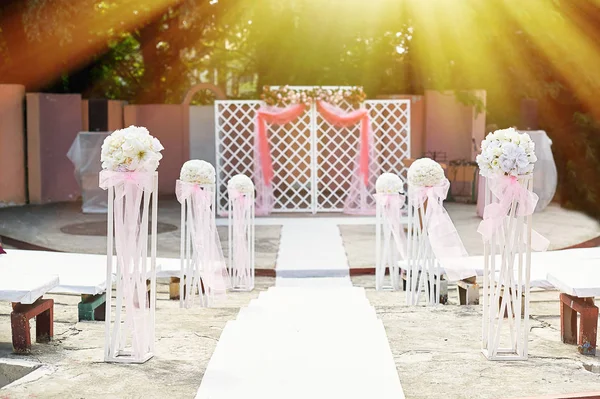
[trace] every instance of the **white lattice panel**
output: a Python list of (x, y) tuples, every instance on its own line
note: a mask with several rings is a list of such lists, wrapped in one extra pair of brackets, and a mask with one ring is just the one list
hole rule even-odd
[(410, 100), (367, 100), (364, 104), (369, 111), (374, 137), (375, 152), (379, 169), (376, 174), (378, 176), (385, 172), (397, 174), (406, 182), (408, 168), (405, 167), (404, 161), (411, 156), (410, 149)]
[(253, 162), (254, 126), (256, 112), (260, 107), (261, 101), (215, 101), (216, 154), (217, 194), (218, 214), (226, 214), (228, 204), (227, 183), (231, 177), (241, 173), (254, 178)]
[[(353, 173), (359, 149), (360, 124), (347, 128), (333, 127), (321, 117), (314, 105), (294, 122), (283, 126), (268, 126), (268, 134), (274, 171), (273, 186), (275, 201), (273, 212), (293, 212), (342, 211)], [(218, 213), (225, 214), (227, 210), (227, 181), (236, 174), (242, 173), (254, 178), (253, 163), (254, 128), (256, 112), (262, 102), (253, 100), (245, 101), (215, 101)], [(369, 110), (374, 138), (374, 156), (371, 160), (371, 177), (374, 181), (383, 172), (398, 173), (405, 181), (407, 170), (402, 162), (410, 156), (410, 100), (366, 100), (364, 106)], [(348, 104), (342, 104), (342, 108), (348, 109)]]
[[(315, 193), (317, 211), (343, 211), (344, 201), (349, 190), (359, 148), (360, 125), (344, 128), (332, 126), (317, 113), (316, 118), (316, 158), (317, 162), (316, 169), (317, 189)], [(370, 180), (374, 183), (380, 174), (386, 172), (399, 174), (405, 182), (407, 170), (404, 166), (403, 161), (410, 156), (410, 100), (368, 100), (363, 104), (369, 111), (374, 138), (374, 158), (370, 159)], [(342, 108), (349, 109), (348, 104), (343, 104)]]

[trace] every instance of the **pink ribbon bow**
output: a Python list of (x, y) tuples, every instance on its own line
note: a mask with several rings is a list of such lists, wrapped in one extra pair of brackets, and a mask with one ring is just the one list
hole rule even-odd
[[(179, 202), (183, 204), (185, 200), (189, 199), (194, 193), (202, 191), (202, 186), (196, 183), (186, 182), (177, 179), (176, 184), (176, 197)], [(213, 195), (210, 193), (208, 198), (210, 199), (210, 195)]]
[(467, 267), (461, 262), (456, 262), (457, 258), (467, 257), (468, 254), (456, 229), (449, 215), (441, 203), (446, 199), (450, 184), (448, 179), (444, 179), (439, 185), (426, 187), (411, 187), (410, 194), (412, 200), (417, 208), (421, 207), (427, 199), (427, 206), (424, 224), (426, 228), (432, 250), (437, 260), (444, 269), (449, 280), (456, 281), (477, 275), (474, 269)]
[[(530, 191), (518, 181), (517, 177), (513, 176), (499, 176), (501, 177), (488, 178), (487, 183), (494, 196), (498, 198), (499, 202), (486, 205), (483, 218), (477, 230), (483, 237), (484, 241), (490, 241), (494, 233), (503, 226), (503, 223), (509, 212), (514, 200), (517, 205), (515, 210), (516, 216), (527, 216), (533, 214), (539, 198), (536, 194)], [(533, 229), (531, 245), (533, 250), (540, 251), (546, 251), (549, 245), (549, 241)], [(522, 236), (526, 239), (526, 235)]]
[(109, 187), (128, 186), (135, 186), (146, 192), (151, 192), (153, 188), (154, 178), (155, 172), (121, 172), (106, 170), (102, 170), (99, 175), (99, 187), (106, 191)]

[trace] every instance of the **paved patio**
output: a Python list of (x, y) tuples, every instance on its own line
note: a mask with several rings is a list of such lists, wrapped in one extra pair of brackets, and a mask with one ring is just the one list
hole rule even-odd
[[(106, 221), (106, 215), (98, 214), (81, 214), (79, 203), (75, 202), (0, 209), (0, 236), (59, 251), (102, 254), (106, 252), (106, 235), (78, 235), (68, 234), (63, 231), (67, 227), (84, 223), (100, 223)], [(264, 218), (257, 219), (260, 223), (256, 228), (256, 269), (274, 269), (280, 238), (281, 226), (277, 224), (281, 218), (310, 218), (333, 217), (339, 218), (340, 229), (351, 268), (373, 268), (375, 256), (375, 236), (374, 219), (368, 224), (351, 224), (357, 219), (339, 214), (285, 214), (270, 219)], [(550, 205), (545, 211), (533, 215), (533, 227), (551, 241), (550, 249), (560, 249), (572, 246), (600, 236), (600, 224), (595, 220), (581, 213), (563, 209), (556, 205)], [(480, 219), (476, 215), (474, 205), (455, 203), (446, 203), (445, 205), (470, 255), (482, 255), (483, 247), (477, 229)], [(176, 200), (159, 200), (159, 222), (173, 229), (159, 234), (157, 251), (159, 257), (179, 257), (179, 243), (180, 205)], [(228, 247), (227, 227), (219, 226), (219, 233), (225, 254)]]
[[(560, 338), (558, 291), (537, 291), (532, 294), (531, 314), (530, 359), (524, 362), (493, 362), (485, 360), (480, 351), (481, 307), (457, 307), (456, 289), (450, 288), (450, 305), (436, 307), (406, 307), (404, 292), (378, 292), (374, 290), (374, 276), (359, 276), (352, 279), (354, 285), (366, 288), (368, 298), (384, 324), (398, 372), (407, 398), (506, 398), (588, 391), (600, 391), (600, 374), (589, 370), (600, 370), (600, 358), (580, 356), (575, 346), (561, 344)], [(49, 344), (34, 344), (32, 354), (28, 356), (12, 355), (10, 340), (9, 304), (0, 302), (0, 358), (19, 359), (44, 363), (47, 367), (29, 381), (0, 391), (0, 398), (29, 398), (33, 397), (88, 398), (122, 397), (135, 398), (193, 398), (199, 386), (206, 367), (226, 322), (235, 318), (240, 308), (246, 305), (262, 291), (275, 284), (275, 278), (257, 277), (255, 291), (251, 293), (232, 293), (219, 307), (210, 309), (180, 309), (177, 302), (168, 300), (167, 285), (159, 285), (157, 312), (157, 333), (156, 356), (144, 365), (106, 364), (102, 362), (104, 322), (77, 322), (77, 296), (50, 295), (55, 301), (55, 340)]]

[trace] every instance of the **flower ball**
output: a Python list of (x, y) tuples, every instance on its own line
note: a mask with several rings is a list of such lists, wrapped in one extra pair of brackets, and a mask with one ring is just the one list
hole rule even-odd
[(445, 178), (444, 170), (439, 163), (429, 158), (422, 158), (415, 161), (410, 167), (408, 171), (408, 182), (411, 186), (420, 187), (426, 187), (439, 186)]
[(392, 194), (403, 193), (403, 185), (402, 181), (398, 175), (390, 173), (384, 173), (379, 176), (376, 182), (376, 192), (379, 194)]
[(180, 180), (184, 182), (204, 185), (205, 184), (215, 184), (215, 175), (216, 177), (215, 168), (211, 164), (205, 161), (201, 160), (189, 160), (183, 164), (180, 174)]
[(237, 174), (230, 179), (228, 183), (228, 190), (235, 190), (240, 193), (247, 194), (254, 192), (254, 185), (251, 179), (247, 176), (243, 174)]

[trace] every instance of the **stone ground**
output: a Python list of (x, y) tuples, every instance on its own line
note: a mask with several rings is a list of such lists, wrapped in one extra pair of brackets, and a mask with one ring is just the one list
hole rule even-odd
[[(580, 356), (575, 347), (560, 343), (558, 291), (537, 291), (532, 294), (531, 314), (530, 359), (524, 362), (494, 362), (486, 360), (480, 352), (481, 306), (456, 306), (456, 289), (450, 286), (450, 305), (435, 307), (405, 307), (404, 292), (375, 292), (373, 276), (353, 277), (353, 285), (367, 288), (367, 296), (384, 323), (399, 375), (407, 398), (512, 398), (548, 394), (600, 391), (600, 374), (585, 369), (600, 369), (600, 358)], [(0, 302), (0, 358), (24, 359), (47, 364), (47, 368), (32, 376), (32, 380), (0, 391), (0, 398), (30, 398), (37, 397), (62, 398), (193, 398), (199, 386), (206, 367), (226, 322), (235, 318), (240, 308), (276, 282), (274, 278), (257, 277), (255, 291), (251, 293), (233, 293), (217, 308), (180, 310), (177, 301), (168, 301), (167, 284), (160, 284), (157, 308), (157, 337), (155, 357), (143, 365), (106, 364), (102, 362), (104, 322), (77, 322), (77, 296), (51, 295), (55, 300), (55, 340), (49, 344), (34, 344), (32, 354), (25, 356), (12, 354), (10, 339), (9, 304)]]
[[(366, 287), (369, 299), (384, 323), (400, 377), (407, 398), (510, 398), (557, 393), (600, 391), (600, 374), (586, 370), (600, 370), (600, 358), (580, 356), (575, 347), (560, 343), (558, 291), (533, 292), (531, 308), (530, 360), (526, 362), (490, 362), (480, 354), (481, 306), (460, 307), (452, 304), (457, 302), (454, 288), (450, 288), (450, 305), (435, 307), (406, 307), (404, 293), (374, 291), (374, 276), (353, 277), (353, 285)], [(0, 358), (24, 359), (45, 364), (44, 370), (33, 373), (29, 381), (0, 391), (0, 399), (40, 397), (65, 398), (193, 398), (226, 321), (235, 319), (239, 310), (261, 291), (275, 284), (275, 278), (257, 277), (255, 291), (251, 293), (232, 293), (218, 308), (181, 310), (176, 301), (168, 301), (166, 281), (160, 283), (157, 307), (157, 337), (155, 358), (143, 365), (117, 365), (102, 363), (104, 327), (103, 322), (77, 322), (77, 296), (51, 295), (55, 300), (55, 340), (49, 344), (34, 344), (31, 356), (12, 355), (10, 328), (10, 304), (0, 302)], [(65, 251), (105, 253), (104, 236), (75, 236), (61, 232), (61, 227), (70, 224), (106, 220), (103, 215), (81, 215), (77, 204), (56, 204), (37, 207), (25, 207), (0, 210), (0, 235), (30, 243)], [(598, 223), (580, 214), (552, 206), (534, 217), (534, 227), (551, 240), (553, 249), (571, 246), (600, 235)], [(373, 267), (373, 226), (342, 226), (341, 231), (351, 267)], [(476, 233), (477, 219), (471, 205), (446, 204), (470, 254), (479, 254), (481, 243)], [(280, 226), (257, 226), (257, 268), (273, 268), (279, 244)], [(172, 231), (159, 235), (159, 257), (178, 257), (179, 233)], [(164, 223), (179, 225), (179, 207), (174, 201), (161, 201), (159, 220)], [(221, 239), (226, 242), (226, 230), (220, 229)]]
[[(75, 224), (106, 221), (106, 215), (92, 214), (81, 214), (80, 203), (61, 203), (38, 206), (29, 206), (0, 209), (0, 235), (31, 244), (66, 252), (76, 252), (106, 254), (106, 242), (105, 235), (74, 235), (64, 233), (61, 229)], [(556, 205), (552, 204), (542, 212), (534, 214), (532, 227), (551, 241), (550, 249), (559, 249), (568, 247), (600, 236), (600, 223), (580, 213), (563, 209)], [(341, 225), (340, 229), (342, 234), (351, 268), (374, 267), (375, 251), (375, 227), (371, 225)], [(483, 248), (477, 229), (480, 219), (476, 215), (474, 205), (455, 203), (446, 203), (445, 205), (470, 255), (481, 255)], [(157, 253), (159, 257), (175, 258), (179, 257), (179, 243), (180, 205), (176, 200), (161, 200), (159, 204), (159, 222), (177, 229), (159, 234)], [(256, 229), (256, 269), (274, 269), (279, 243), (281, 226), (259, 225)], [(227, 227), (218, 227), (225, 254), (227, 252)], [(314, 216), (294, 214), (286, 217), (312, 217)], [(314, 217), (324, 216), (320, 214)]]

